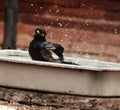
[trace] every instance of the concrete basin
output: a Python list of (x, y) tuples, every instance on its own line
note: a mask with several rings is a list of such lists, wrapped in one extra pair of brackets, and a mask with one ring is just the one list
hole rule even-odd
[(101, 97), (99, 96), (106, 97), (119, 97), (120, 95), (120, 63), (104, 62), (96, 60), (91, 60), (76, 58), (70, 58), (66, 57), (65, 60), (67, 61), (71, 61), (78, 64), (79, 65), (72, 65), (55, 63), (38, 61), (32, 61), (27, 51), (15, 50), (0, 50), (0, 84), (1, 86), (5, 86), (19, 88), (35, 90), (51, 92), (60, 93), (89, 96), (94, 96)]

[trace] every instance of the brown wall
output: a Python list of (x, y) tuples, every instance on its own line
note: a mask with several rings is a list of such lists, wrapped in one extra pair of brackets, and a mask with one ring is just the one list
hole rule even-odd
[[(49, 41), (56, 42), (61, 44), (65, 47), (65, 51), (66, 55), (71, 55), (69, 56), (76, 55), (81, 57), (92, 58), (99, 58), (104, 60), (115, 61), (120, 61), (119, 54), (120, 56), (120, 1), (118, 0), (28, 0), (20, 0), (19, 9), (19, 14), (18, 35), (17, 44), (18, 48), (25, 49), (27, 49), (30, 41), (31, 41), (34, 30), (37, 27), (45, 28), (47, 31), (47, 38)], [(0, 43), (2, 43), (3, 29), (3, 22), (4, 0), (1, 0), (0, 3), (0, 36), (1, 36)]]

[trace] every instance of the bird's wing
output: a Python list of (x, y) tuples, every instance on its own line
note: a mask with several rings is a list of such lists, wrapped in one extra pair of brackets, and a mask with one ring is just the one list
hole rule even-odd
[(44, 48), (50, 50), (54, 52), (55, 51), (61, 51), (59, 52), (63, 53), (64, 49), (61, 45), (54, 43), (48, 42), (44, 42), (40, 45)]
[(58, 60), (53, 58), (52, 54), (49, 50), (45, 49), (42, 49), (41, 48), (40, 53), (45, 60), (49, 62), (61, 62)]
[(44, 48), (49, 50), (53, 50), (52, 51), (56, 49), (56, 47), (54, 43), (48, 42), (44, 42), (40, 45)]
[(52, 51), (58, 56), (61, 61), (64, 60), (63, 55), (64, 48), (60, 45), (55, 43), (48, 42), (44, 42), (40, 44), (40, 46), (47, 50)]

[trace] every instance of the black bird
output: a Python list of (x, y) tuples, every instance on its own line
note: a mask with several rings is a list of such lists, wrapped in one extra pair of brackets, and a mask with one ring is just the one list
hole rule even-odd
[[(29, 53), (32, 59), (35, 60), (41, 61), (56, 62), (60, 62), (60, 63), (64, 62), (63, 54), (64, 48), (60, 45), (55, 43), (47, 42), (46, 39), (46, 31), (43, 29), (39, 29), (38, 27), (35, 31), (34, 39), (30, 42), (29, 49)], [(53, 52), (60, 58), (58, 59), (54, 59), (52, 55), (52, 51)]]

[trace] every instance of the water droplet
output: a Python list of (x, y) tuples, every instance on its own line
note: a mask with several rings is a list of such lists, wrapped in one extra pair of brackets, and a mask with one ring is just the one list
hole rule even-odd
[(85, 44), (88, 42), (84, 41), (82, 42)]
[(59, 21), (58, 17), (56, 20), (57, 21)]
[(65, 40), (62, 39), (59, 41), (63, 42)]
[(69, 26), (70, 23), (66, 23), (65, 26)]
[(36, 8), (35, 11), (38, 11)]
[(120, 7), (118, 6), (117, 5), (116, 9), (119, 9)]
[(91, 6), (90, 9), (93, 10), (94, 8), (94, 6)]
[(51, 31), (50, 33), (50, 38), (54, 37), (53, 36), (53, 33)]
[(82, 6), (85, 6), (85, 4), (82, 4)]
[(115, 34), (119, 33), (118, 32), (117, 29), (114, 29)]
[(49, 107), (50, 110), (53, 110), (52, 107)]
[(40, 14), (35, 14), (36, 17), (40, 16), (38, 15)]
[(68, 45), (69, 44), (72, 42), (68, 41)]
[(41, 10), (43, 7), (40, 7)]
[(62, 23), (58, 23), (59, 26), (62, 27)]
[(69, 21), (72, 21), (72, 18), (68, 18)]
[(53, 25), (53, 22), (49, 23), (52, 25)]
[(60, 10), (56, 10), (56, 14), (60, 12)]
[(49, 29), (51, 27), (49, 26), (46, 28)]
[(31, 2), (31, 6), (34, 6), (33, 2), (32, 4)]
[(86, 23), (87, 26), (90, 24)]
[(52, 12), (51, 8), (50, 10), (49, 8), (49, 12)]
[(68, 34), (63, 35), (66, 37), (68, 37)]
[(73, 50), (75, 47), (76, 46), (72, 46)]
[(85, 58), (89, 59), (90, 57), (91, 56), (87, 53), (86, 52)]
[(75, 50), (80, 51), (80, 48), (78, 47), (75, 48), (77, 49)]
[(59, 7), (56, 5), (54, 5), (54, 7)]
[(103, 48), (104, 48), (104, 44), (99, 45)]

